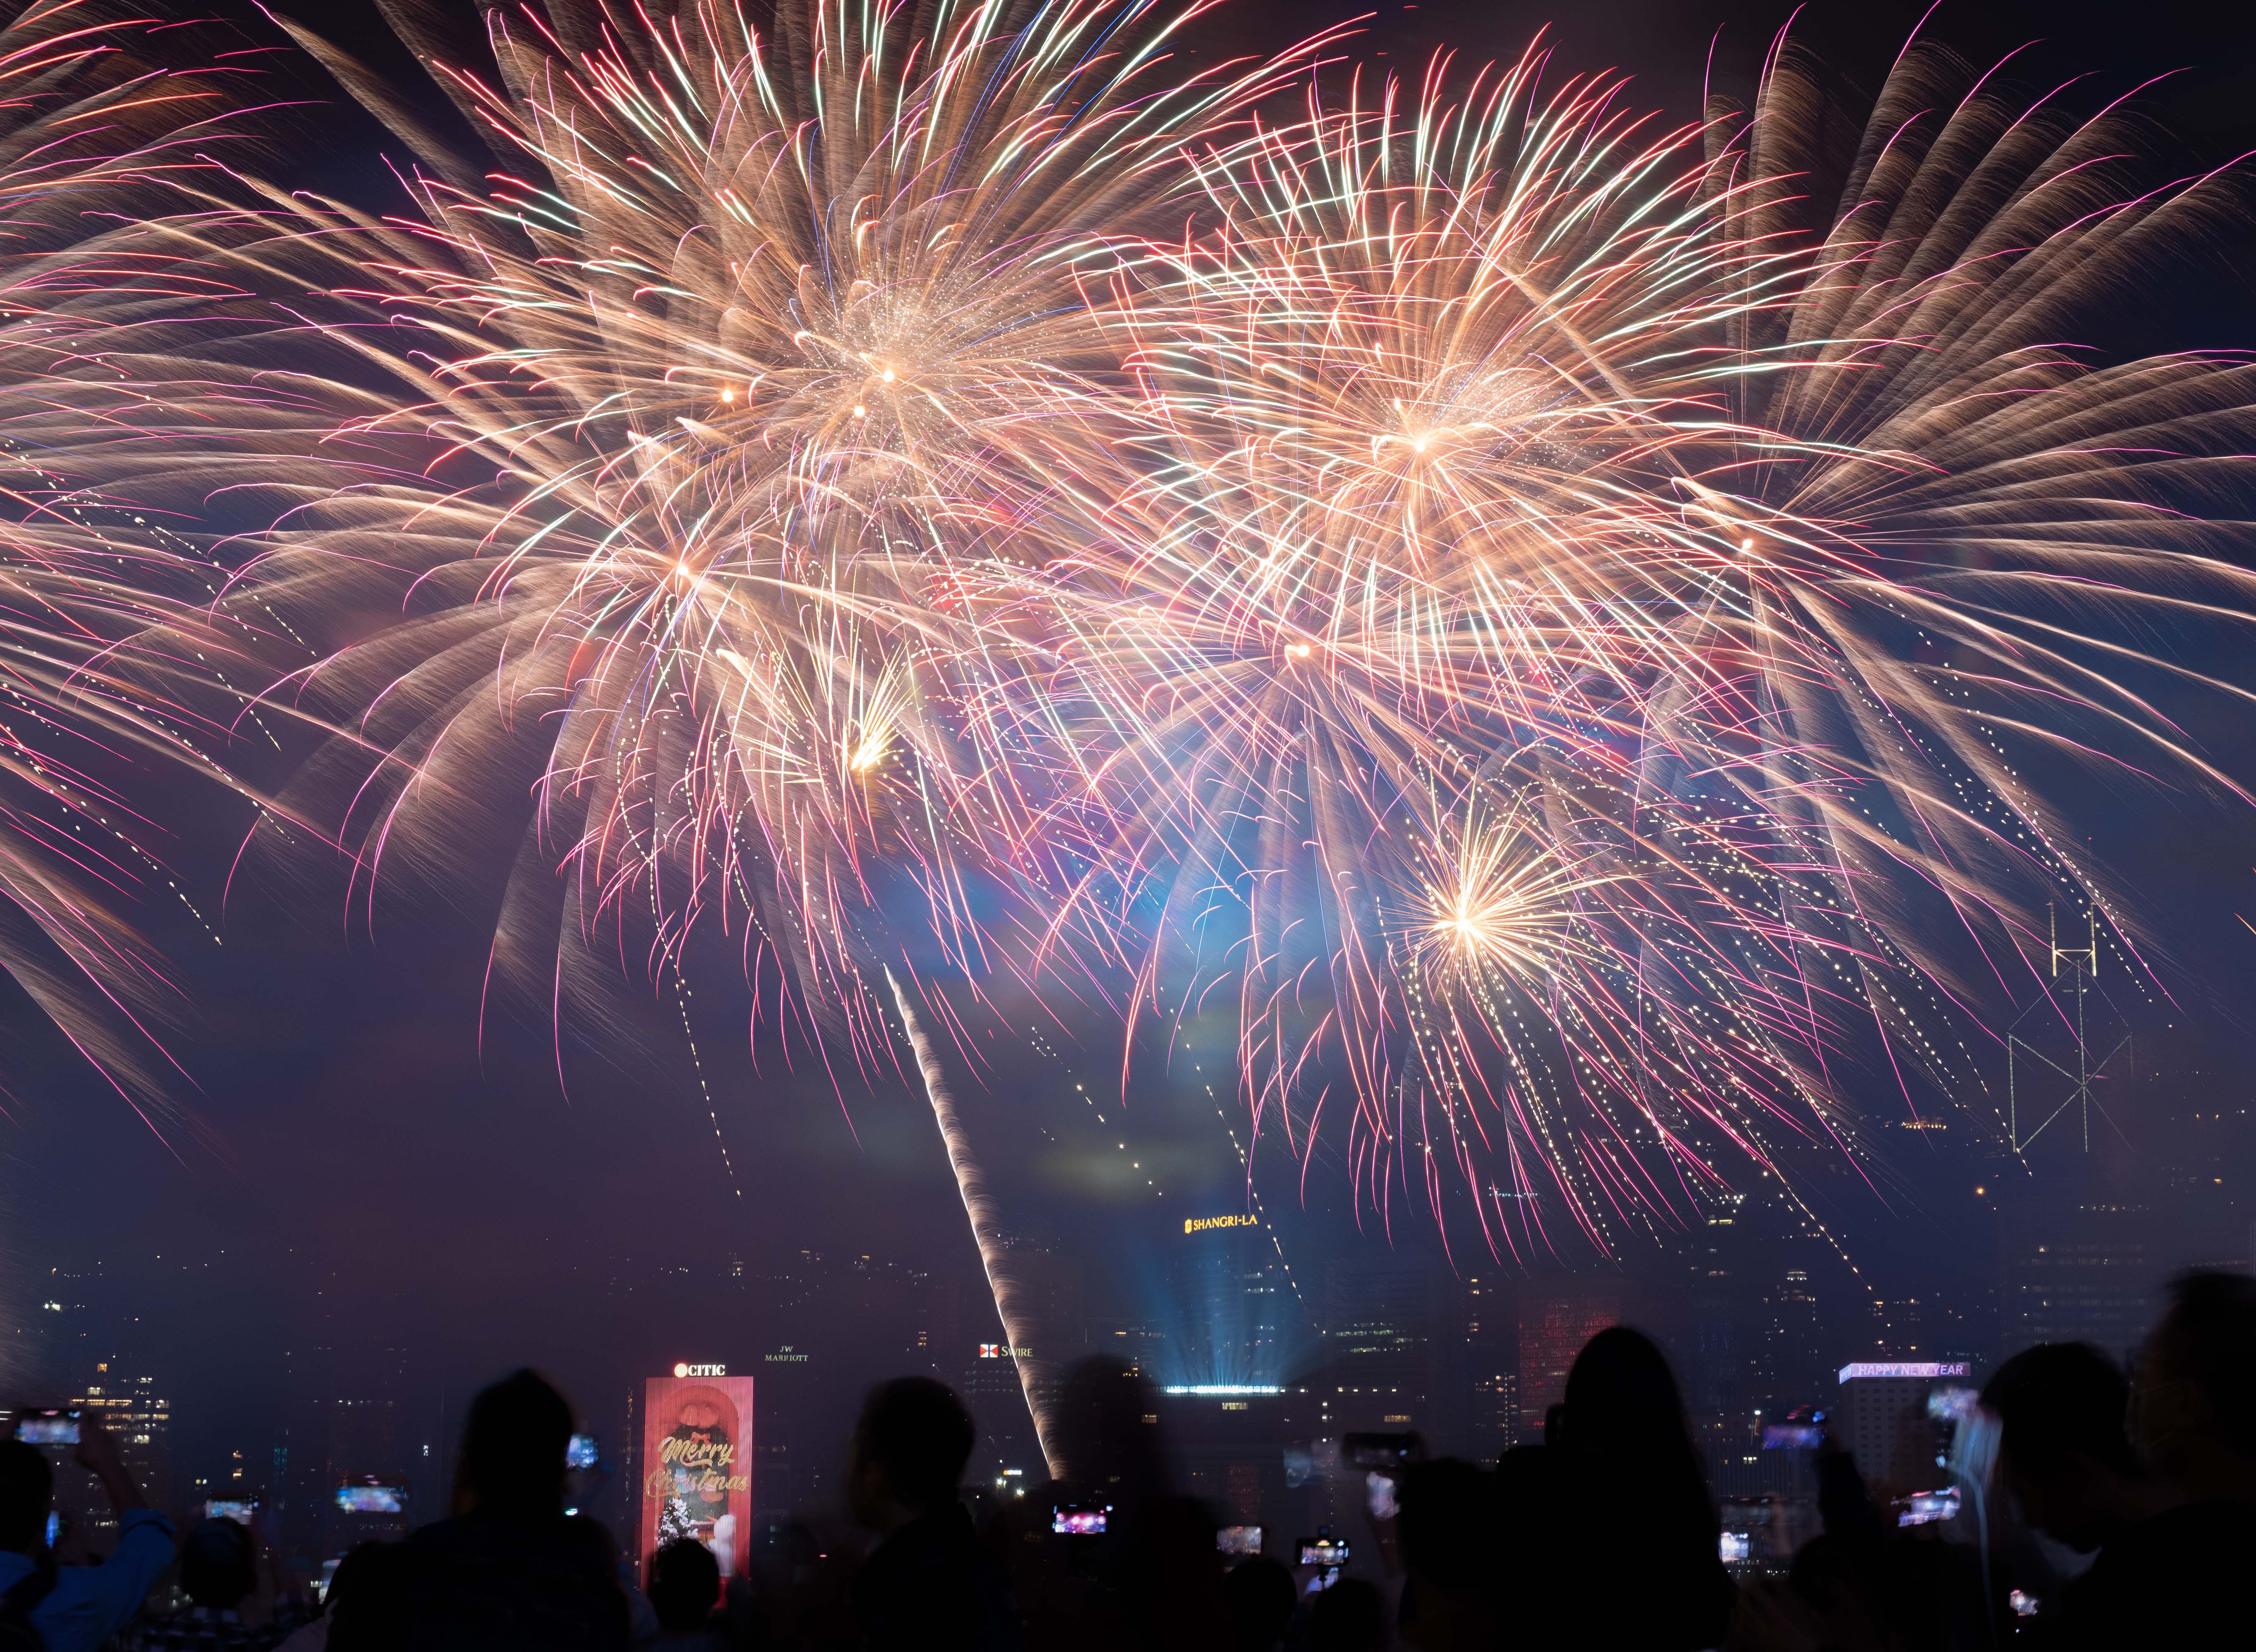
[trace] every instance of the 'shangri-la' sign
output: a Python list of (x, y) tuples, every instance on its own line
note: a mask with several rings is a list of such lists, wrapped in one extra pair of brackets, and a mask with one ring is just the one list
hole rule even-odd
[(1210, 1217), (1185, 1218), (1184, 1232), (1188, 1235), (1215, 1229), (1258, 1225), (1258, 1218), (1250, 1213), (1238, 1213)]

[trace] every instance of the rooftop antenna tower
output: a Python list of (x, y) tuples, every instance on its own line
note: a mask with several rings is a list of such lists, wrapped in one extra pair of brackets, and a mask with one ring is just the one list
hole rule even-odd
[[(2124, 1023), (2122, 1036), (2094, 1061), (2095, 1039), (2105, 1035), (2094, 1023), (2093, 999), (2106, 1008), (2111, 1022), (2122, 1020), (2096, 983), (2099, 963), (2096, 912), (2089, 912), (2086, 946), (2062, 945), (2055, 911), (2048, 907), (2049, 976), (2054, 984), (2015, 1020), (2008, 1037), (2009, 1133), (2017, 1155), (2072, 1107), (2077, 1112), (2083, 1151), (2090, 1152), (2091, 1113), (2095, 1111), (2113, 1126), (2096, 1091), (2120, 1055), (2135, 1059), (2131, 1029)], [(2042, 1010), (2057, 1015), (2068, 1037), (2051, 1050), (2041, 1048), (2022, 1034), (2022, 1025)], [(2019, 1094), (2026, 1088), (2042, 1092), (2032, 1110), (2050, 1109), (2026, 1136), (2019, 1129)], [(2062, 1096), (2055, 1086), (2062, 1079), (2069, 1088)]]

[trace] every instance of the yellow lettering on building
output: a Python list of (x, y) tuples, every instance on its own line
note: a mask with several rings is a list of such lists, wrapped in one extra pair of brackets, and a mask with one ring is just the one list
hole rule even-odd
[(1259, 1218), (1250, 1212), (1213, 1217), (1185, 1218), (1184, 1232), (1188, 1235), (1209, 1230), (1258, 1225)]

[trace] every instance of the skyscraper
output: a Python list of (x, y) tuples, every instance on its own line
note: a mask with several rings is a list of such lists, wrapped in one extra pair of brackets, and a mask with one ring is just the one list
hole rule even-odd
[(1940, 1457), (1942, 1430), (1929, 1411), (1928, 1398), (1938, 1386), (1964, 1383), (1970, 1370), (1963, 1362), (1861, 1362), (1843, 1367), (1837, 1375), (1841, 1391), (1839, 1437), (1854, 1458), (1858, 1467), (1877, 1494), (1899, 1496), (1944, 1483)]
[(1765, 1385), (1773, 1405), (1814, 1404), (1823, 1393), (1826, 1380), (1817, 1295), (1808, 1267), (1789, 1266), (1780, 1270), (1766, 1295), (1770, 1314)]
[(1297, 1303), (1273, 1234), (1260, 1218), (1246, 1212), (1184, 1218), (1182, 1232), (1169, 1235), (1167, 1265), (1170, 1313), (1161, 1377), (1166, 1385), (1273, 1384), (1281, 1382), (1301, 1324)]
[(1433, 1429), (1431, 1405), (1436, 1387), (1438, 1356), (1447, 1352), (1450, 1317), (1443, 1305), (1455, 1293), (1455, 1282), (1445, 1269), (1382, 1253), (1336, 1259), (1327, 1273), (1324, 1302), (1325, 1336), (1320, 1381), (1349, 1428), (1385, 1430)]
[(2129, 1360), (2154, 1316), (2158, 1276), (2150, 1240), (2152, 1213), (2144, 1206), (2097, 1194), (2069, 1204), (2041, 1203), (2032, 1195), (2001, 1211), (2000, 1253), (2004, 1348), (2008, 1352), (2041, 1342), (2084, 1341), (2098, 1346), (2120, 1363)]
[[(169, 1472), (168, 1446), (172, 1416), (169, 1399), (160, 1394), (155, 1377), (112, 1356), (97, 1363), (79, 1401), (84, 1415), (111, 1435), (128, 1469), (143, 1489), (161, 1499), (170, 1488), (162, 1478)], [(115, 1531), (115, 1516), (104, 1500), (89, 1510), (94, 1532), (105, 1536)]]
[(1013, 1350), (1000, 1341), (976, 1345), (962, 1370), (959, 1392), (977, 1428), (977, 1439), (965, 1475), (975, 1484), (1013, 1474), (1029, 1485), (1048, 1479)]
[(1491, 1463), (1518, 1441), (1517, 1324), (1512, 1294), (1502, 1278), (1491, 1271), (1463, 1279), (1437, 1353), (1434, 1421), (1436, 1450), (1463, 1454), (1477, 1463)]
[(1517, 1319), (1519, 1433), (1522, 1442), (1541, 1440), (1547, 1408), (1563, 1400), (1568, 1374), (1581, 1348), (1598, 1331), (1622, 1322), (1625, 1295), (1618, 1281), (1606, 1281), (1578, 1286), (1570, 1281), (1555, 1281), (1544, 1288), (1529, 1288), (1519, 1295)]

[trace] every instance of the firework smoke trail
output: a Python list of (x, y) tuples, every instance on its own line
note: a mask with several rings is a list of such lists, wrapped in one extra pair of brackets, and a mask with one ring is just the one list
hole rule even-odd
[(939, 1058), (899, 981), (889, 966), (883, 971), (896, 1008), (909, 1037), (941, 1139), (945, 1145), (1007, 1342), (1021, 1380), (1027, 1408), (1052, 1478), (1063, 1479), (1068, 1469), (1054, 1445), (1054, 1429), (1045, 1397), (1050, 1363), (1033, 1356), (1033, 1336), (1001, 1236), (1001, 1217), (961, 1122)]

